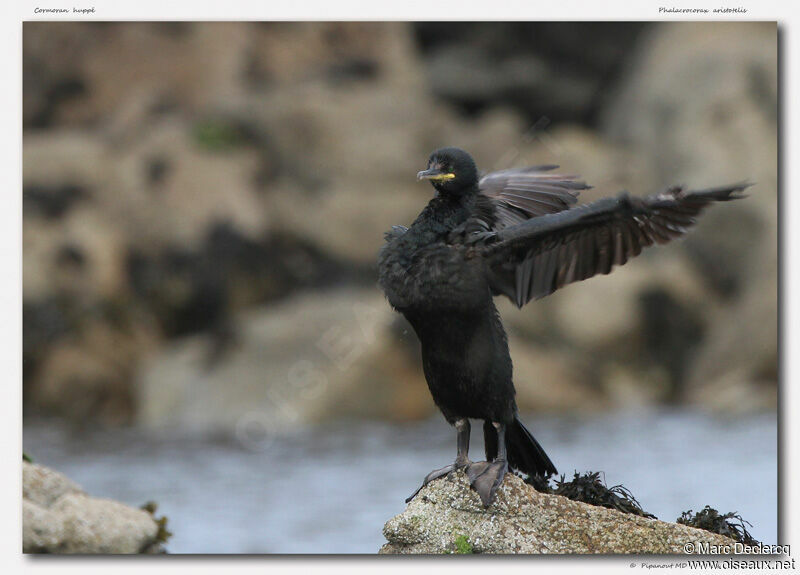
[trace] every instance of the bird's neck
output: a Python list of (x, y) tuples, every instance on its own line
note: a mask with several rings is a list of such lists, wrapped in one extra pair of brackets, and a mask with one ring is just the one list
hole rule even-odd
[(474, 205), (476, 195), (470, 191), (454, 193), (450, 192), (443, 192), (439, 191), (429, 203), (429, 206), (433, 207), (436, 212), (444, 214), (460, 211)]
[(450, 198), (456, 201), (462, 198), (468, 198), (474, 196), (479, 192), (478, 183), (476, 181), (472, 184), (460, 187), (456, 190), (452, 190), (437, 184), (434, 187), (438, 196)]
[(418, 228), (428, 234), (433, 234), (434, 236), (445, 235), (468, 218), (471, 208), (475, 202), (475, 197), (471, 194), (464, 194), (438, 193), (429, 203), (412, 226)]

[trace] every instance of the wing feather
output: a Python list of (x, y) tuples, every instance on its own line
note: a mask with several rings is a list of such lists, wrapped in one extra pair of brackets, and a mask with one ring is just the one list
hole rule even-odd
[(588, 278), (600, 273), (605, 274), (640, 254), (644, 247), (666, 243), (685, 234), (694, 224), (697, 216), (712, 203), (742, 198), (741, 192), (751, 184), (739, 183), (733, 185), (699, 191), (686, 191), (677, 187), (645, 199), (631, 198), (626, 194), (577, 207), (549, 213), (484, 234), (479, 241), (490, 270), (490, 281), (495, 292), (505, 294), (520, 307), (532, 299), (539, 299), (568, 284)]
[(479, 181), (479, 188), (482, 194), (494, 201), (497, 219), (496, 230), (516, 225), (530, 218), (556, 213), (566, 210), (576, 203), (579, 192), (590, 187), (572, 175), (566, 175), (548, 172), (559, 167), (554, 165), (546, 165), (504, 170), (484, 175)]

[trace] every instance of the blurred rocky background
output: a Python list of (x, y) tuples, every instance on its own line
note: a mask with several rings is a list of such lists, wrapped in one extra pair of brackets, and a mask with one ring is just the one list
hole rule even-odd
[(484, 170), (554, 162), (596, 186), (583, 195), (584, 202), (626, 189), (644, 195), (676, 183), (699, 187), (745, 180), (756, 181), (748, 199), (709, 211), (687, 240), (648, 252), (609, 276), (574, 285), (518, 312), (505, 300), (500, 308), (509, 329), (520, 407), (525, 411), (582, 412), (655, 405), (688, 405), (726, 412), (775, 410), (777, 400), (778, 154), (777, 26), (772, 23), (35, 23), (24, 24), (23, 355), (25, 416), (59, 417), (83, 425), (129, 425), (235, 432), (248, 441), (271, 431), (335, 419), (418, 420), (435, 412), (421, 373), (415, 336), (383, 299), (375, 283), (374, 258), (390, 225), (410, 223), (432, 194), (414, 178), (432, 150), (445, 144), (466, 148)]

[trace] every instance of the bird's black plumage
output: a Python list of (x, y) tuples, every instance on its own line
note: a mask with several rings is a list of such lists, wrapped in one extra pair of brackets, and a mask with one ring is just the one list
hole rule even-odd
[[(425, 483), (456, 469), (464, 469), (486, 505), (490, 504), (508, 466), (528, 474), (548, 476), (556, 472), (555, 466), (517, 416), (512, 370), (506, 335), (493, 301), (493, 295), (505, 295), (520, 307), (532, 299), (541, 298), (572, 282), (606, 272), (639, 254), (644, 246), (666, 242), (685, 233), (699, 213), (712, 202), (736, 199), (746, 183), (697, 192), (674, 188), (642, 200), (624, 195), (573, 208), (580, 190), (589, 187), (575, 177), (552, 173), (555, 165), (497, 172), (480, 177), (473, 160), (466, 152), (453, 147), (435, 151), (418, 177), (431, 180), (437, 193), (409, 228), (395, 226), (388, 233), (378, 259), (379, 281), (391, 305), (408, 319), (421, 341), (423, 369), (434, 401), (448, 421), (458, 429), (458, 455), (454, 464), (428, 474)], [(484, 419), (487, 462), (473, 463), (468, 460), (469, 419)]]

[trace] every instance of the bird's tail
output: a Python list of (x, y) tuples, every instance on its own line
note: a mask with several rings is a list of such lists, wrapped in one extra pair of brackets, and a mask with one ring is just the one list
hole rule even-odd
[[(556, 474), (557, 470), (541, 446), (519, 419), (516, 416), (514, 422), (506, 427), (506, 442), (507, 456), (509, 467), (531, 476), (538, 475), (545, 477)], [(497, 454), (497, 434), (491, 422), (487, 421), (484, 424), (484, 439), (487, 462), (494, 460)]]

